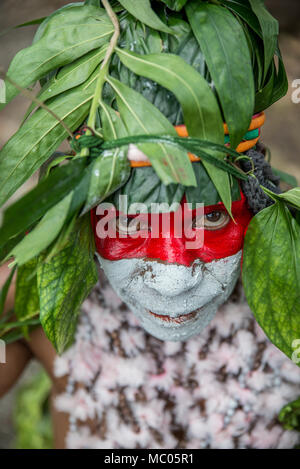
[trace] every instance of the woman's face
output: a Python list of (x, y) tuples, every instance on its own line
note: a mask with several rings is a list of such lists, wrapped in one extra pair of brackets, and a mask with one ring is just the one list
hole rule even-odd
[[(168, 223), (164, 219), (165, 214), (132, 216), (125, 218), (116, 211), (99, 215), (94, 211), (92, 215), (97, 251), (101, 266), (113, 287), (120, 297), (129, 307), (138, 318), (146, 331), (161, 340), (176, 341), (183, 341), (201, 332), (213, 318), (219, 306), (225, 302), (232, 292), (240, 273), (240, 269), (244, 236), (251, 217), (244, 195), (240, 200), (232, 204), (233, 221), (221, 203), (194, 211), (183, 209), (184, 200), (176, 213), (169, 214)], [(104, 230), (110, 224), (115, 230)], [(114, 219), (113, 225), (109, 223)]]

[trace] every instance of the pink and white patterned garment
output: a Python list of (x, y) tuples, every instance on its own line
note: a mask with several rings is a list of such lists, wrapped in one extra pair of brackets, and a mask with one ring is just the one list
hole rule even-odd
[(271, 344), (255, 321), (245, 301), (235, 293), (229, 302), (220, 309), (215, 318), (201, 334), (185, 342), (163, 342), (146, 333), (140, 326), (136, 318), (118, 298), (107, 283), (101, 284), (85, 303), (77, 333), (76, 343), (61, 357), (57, 358), (55, 365), (56, 377), (69, 376), (67, 391), (56, 399), (57, 410), (70, 414), (70, 424), (66, 444), (68, 448), (114, 449), (123, 448), (170, 449), (175, 448), (190, 449), (207, 448), (220, 449), (243, 448), (292, 448), (300, 442), (299, 433), (284, 430), (277, 420), (278, 413), (284, 405), (300, 396), (300, 369)]

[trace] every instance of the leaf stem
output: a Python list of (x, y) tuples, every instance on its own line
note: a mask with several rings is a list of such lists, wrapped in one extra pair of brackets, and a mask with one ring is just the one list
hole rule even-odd
[[(101, 101), (103, 87), (105, 82), (107, 73), (109, 68), (111, 58), (114, 52), (117, 45), (120, 34), (120, 27), (117, 15), (116, 15), (111, 6), (108, 0), (102, 0), (102, 3), (107, 13), (113, 24), (114, 28), (114, 33), (112, 37), (104, 59), (101, 65), (100, 70), (99, 76), (97, 82), (95, 92), (91, 106), (89, 117), (87, 124), (91, 129), (95, 130), (96, 115), (100, 99)], [(86, 148), (81, 151), (81, 156), (88, 156), (89, 150)], [(87, 130), (86, 135), (91, 135), (91, 131)]]

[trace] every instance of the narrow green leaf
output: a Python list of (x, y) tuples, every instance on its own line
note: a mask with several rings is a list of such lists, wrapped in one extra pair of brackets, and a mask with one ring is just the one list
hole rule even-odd
[[(102, 155), (95, 160), (92, 165), (91, 174), (86, 203), (83, 212), (84, 213), (90, 210), (122, 186), (128, 179), (130, 175), (131, 169), (130, 163), (127, 157), (127, 147), (117, 148), (113, 151), (109, 150), (105, 151)], [(101, 102), (101, 120), (103, 128), (103, 134), (105, 140), (120, 138), (127, 136), (126, 128), (121, 119), (112, 108)]]
[(274, 82), (273, 96), (271, 101), (269, 105), (270, 106), (279, 100), (287, 94), (289, 86), (287, 75), (281, 54), (281, 53), (278, 47), (275, 52), (275, 54), (278, 58), (278, 70), (275, 77)]
[(5, 29), (0, 33), (0, 37), (1, 37), (11, 32), (15, 29), (17, 29), (29, 26), (40, 24), (47, 18), (45, 17), (41, 18), (40, 18), (33, 20)]
[(151, 28), (171, 34), (174, 32), (169, 28), (166, 24), (162, 22), (153, 10), (152, 11), (151, 5), (149, 0), (138, 0), (138, 2), (135, 0), (119, 0), (119, 3), (132, 15), (140, 21)]
[[(40, 324), (40, 320), (38, 319), (27, 319), (29, 320), (20, 321), (16, 321), (9, 323), (2, 324), (0, 325), (0, 329), (12, 329), (18, 327), (22, 327), (22, 328), (34, 325), (36, 325)], [(24, 336), (24, 333), (22, 333), (21, 337)]]
[(248, 0), (220, 0), (221, 3), (235, 13), (248, 24), (251, 29), (258, 35), (262, 38), (262, 33), (259, 21), (258, 21), (257, 17), (252, 10)]
[(300, 333), (300, 227), (283, 203), (278, 202), (257, 214), (250, 223), (245, 240), (243, 267), (243, 281), (247, 300), (258, 322), (272, 342), (291, 359), (294, 350), (292, 346), (294, 340), (299, 339)]
[(249, 0), (251, 5), (252, 9), (256, 15), (261, 26), (264, 44), (264, 79), (268, 72), (269, 67), (274, 56), (277, 44), (279, 32), (279, 25), (277, 20), (270, 14), (266, 8), (263, 0)]
[[(157, 133), (158, 134), (168, 134), (176, 136), (176, 131), (170, 123), (157, 108), (150, 103), (141, 95), (117, 80), (109, 77), (108, 81), (117, 95), (118, 108), (129, 134), (133, 135)], [(180, 183), (184, 185), (195, 185), (195, 177), (187, 153), (167, 145), (142, 144), (138, 146), (149, 158), (159, 176), (165, 184), (175, 183)]]
[(32, 226), (37, 221), (50, 209), (66, 196), (76, 187), (77, 187), (84, 176), (85, 163), (84, 159), (78, 159), (68, 164), (56, 169), (45, 179), (37, 186), (19, 200), (7, 208), (4, 213), (3, 222), (0, 231), (0, 247), (6, 244), (12, 237), (16, 236)]
[[(103, 10), (93, 7), (80, 5), (72, 10), (63, 10), (49, 21), (40, 40), (36, 42), (31, 46), (19, 52), (11, 63), (7, 75), (19, 85), (25, 88), (33, 84), (51, 71), (57, 68), (68, 64), (90, 51), (108, 43), (113, 32), (113, 28), (109, 19)], [(6, 80), (6, 103), (8, 103), (18, 94), (18, 90), (10, 83)]]
[[(109, 45), (105, 45), (98, 50), (92, 51), (81, 57), (74, 62), (64, 67), (46, 83), (36, 97), (40, 100), (38, 101), (44, 102), (60, 94), (84, 83), (89, 78), (96, 68), (103, 60)], [(36, 107), (36, 103), (32, 103), (25, 115), (23, 121), (27, 118)]]
[(37, 273), (38, 279), (38, 286), (40, 298), (40, 316), (41, 322), (46, 334), (60, 355), (73, 341), (76, 329), (80, 306), (91, 290), (97, 281), (98, 276), (94, 259), (94, 242), (88, 214), (78, 220), (74, 230), (70, 237), (68, 245), (47, 263), (40, 262)]
[(37, 286), (37, 276), (36, 272), (37, 268), (37, 259), (33, 259), (18, 269), (16, 286), (15, 307), (15, 312), (18, 319), (23, 321), (24, 320), (30, 319), (38, 314), (40, 309), (39, 304), (39, 298)]
[(15, 257), (15, 262), (18, 266), (22, 266), (37, 256), (51, 244), (57, 237), (61, 231), (67, 218), (73, 196), (73, 192), (70, 192), (66, 197), (48, 211), (36, 227), (11, 251), (8, 257)]
[(281, 181), (285, 183), (294, 188), (298, 186), (298, 182), (295, 176), (291, 175), (276, 168), (273, 168), (272, 166), (272, 170), (275, 175), (279, 177)]
[[(38, 169), (51, 155), (58, 147), (67, 136), (67, 132), (55, 118), (44, 109), (38, 109), (21, 127), (17, 132), (5, 145), (0, 152), (0, 206)], [(82, 85), (59, 96), (48, 103), (48, 107), (60, 117), (69, 127), (73, 131), (79, 127), (87, 116), (90, 108), (90, 102), (93, 96), (97, 74), (95, 74), (86, 85)]]
[(222, 106), (226, 122), (229, 128), (231, 147), (236, 148), (248, 130), (254, 109), (254, 101), (255, 95), (253, 73), (251, 59), (247, 41), (242, 27), (238, 20), (224, 7), (203, 3), (193, 0), (186, 8), (190, 24), (204, 54)]

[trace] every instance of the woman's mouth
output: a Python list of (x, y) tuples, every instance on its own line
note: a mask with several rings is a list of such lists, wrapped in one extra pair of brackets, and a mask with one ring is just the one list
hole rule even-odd
[(148, 311), (150, 314), (160, 321), (163, 321), (170, 324), (181, 324), (190, 320), (194, 319), (202, 308), (200, 308), (190, 313), (178, 316), (174, 318), (171, 317), (167, 315), (162, 315), (154, 313), (149, 310)]

